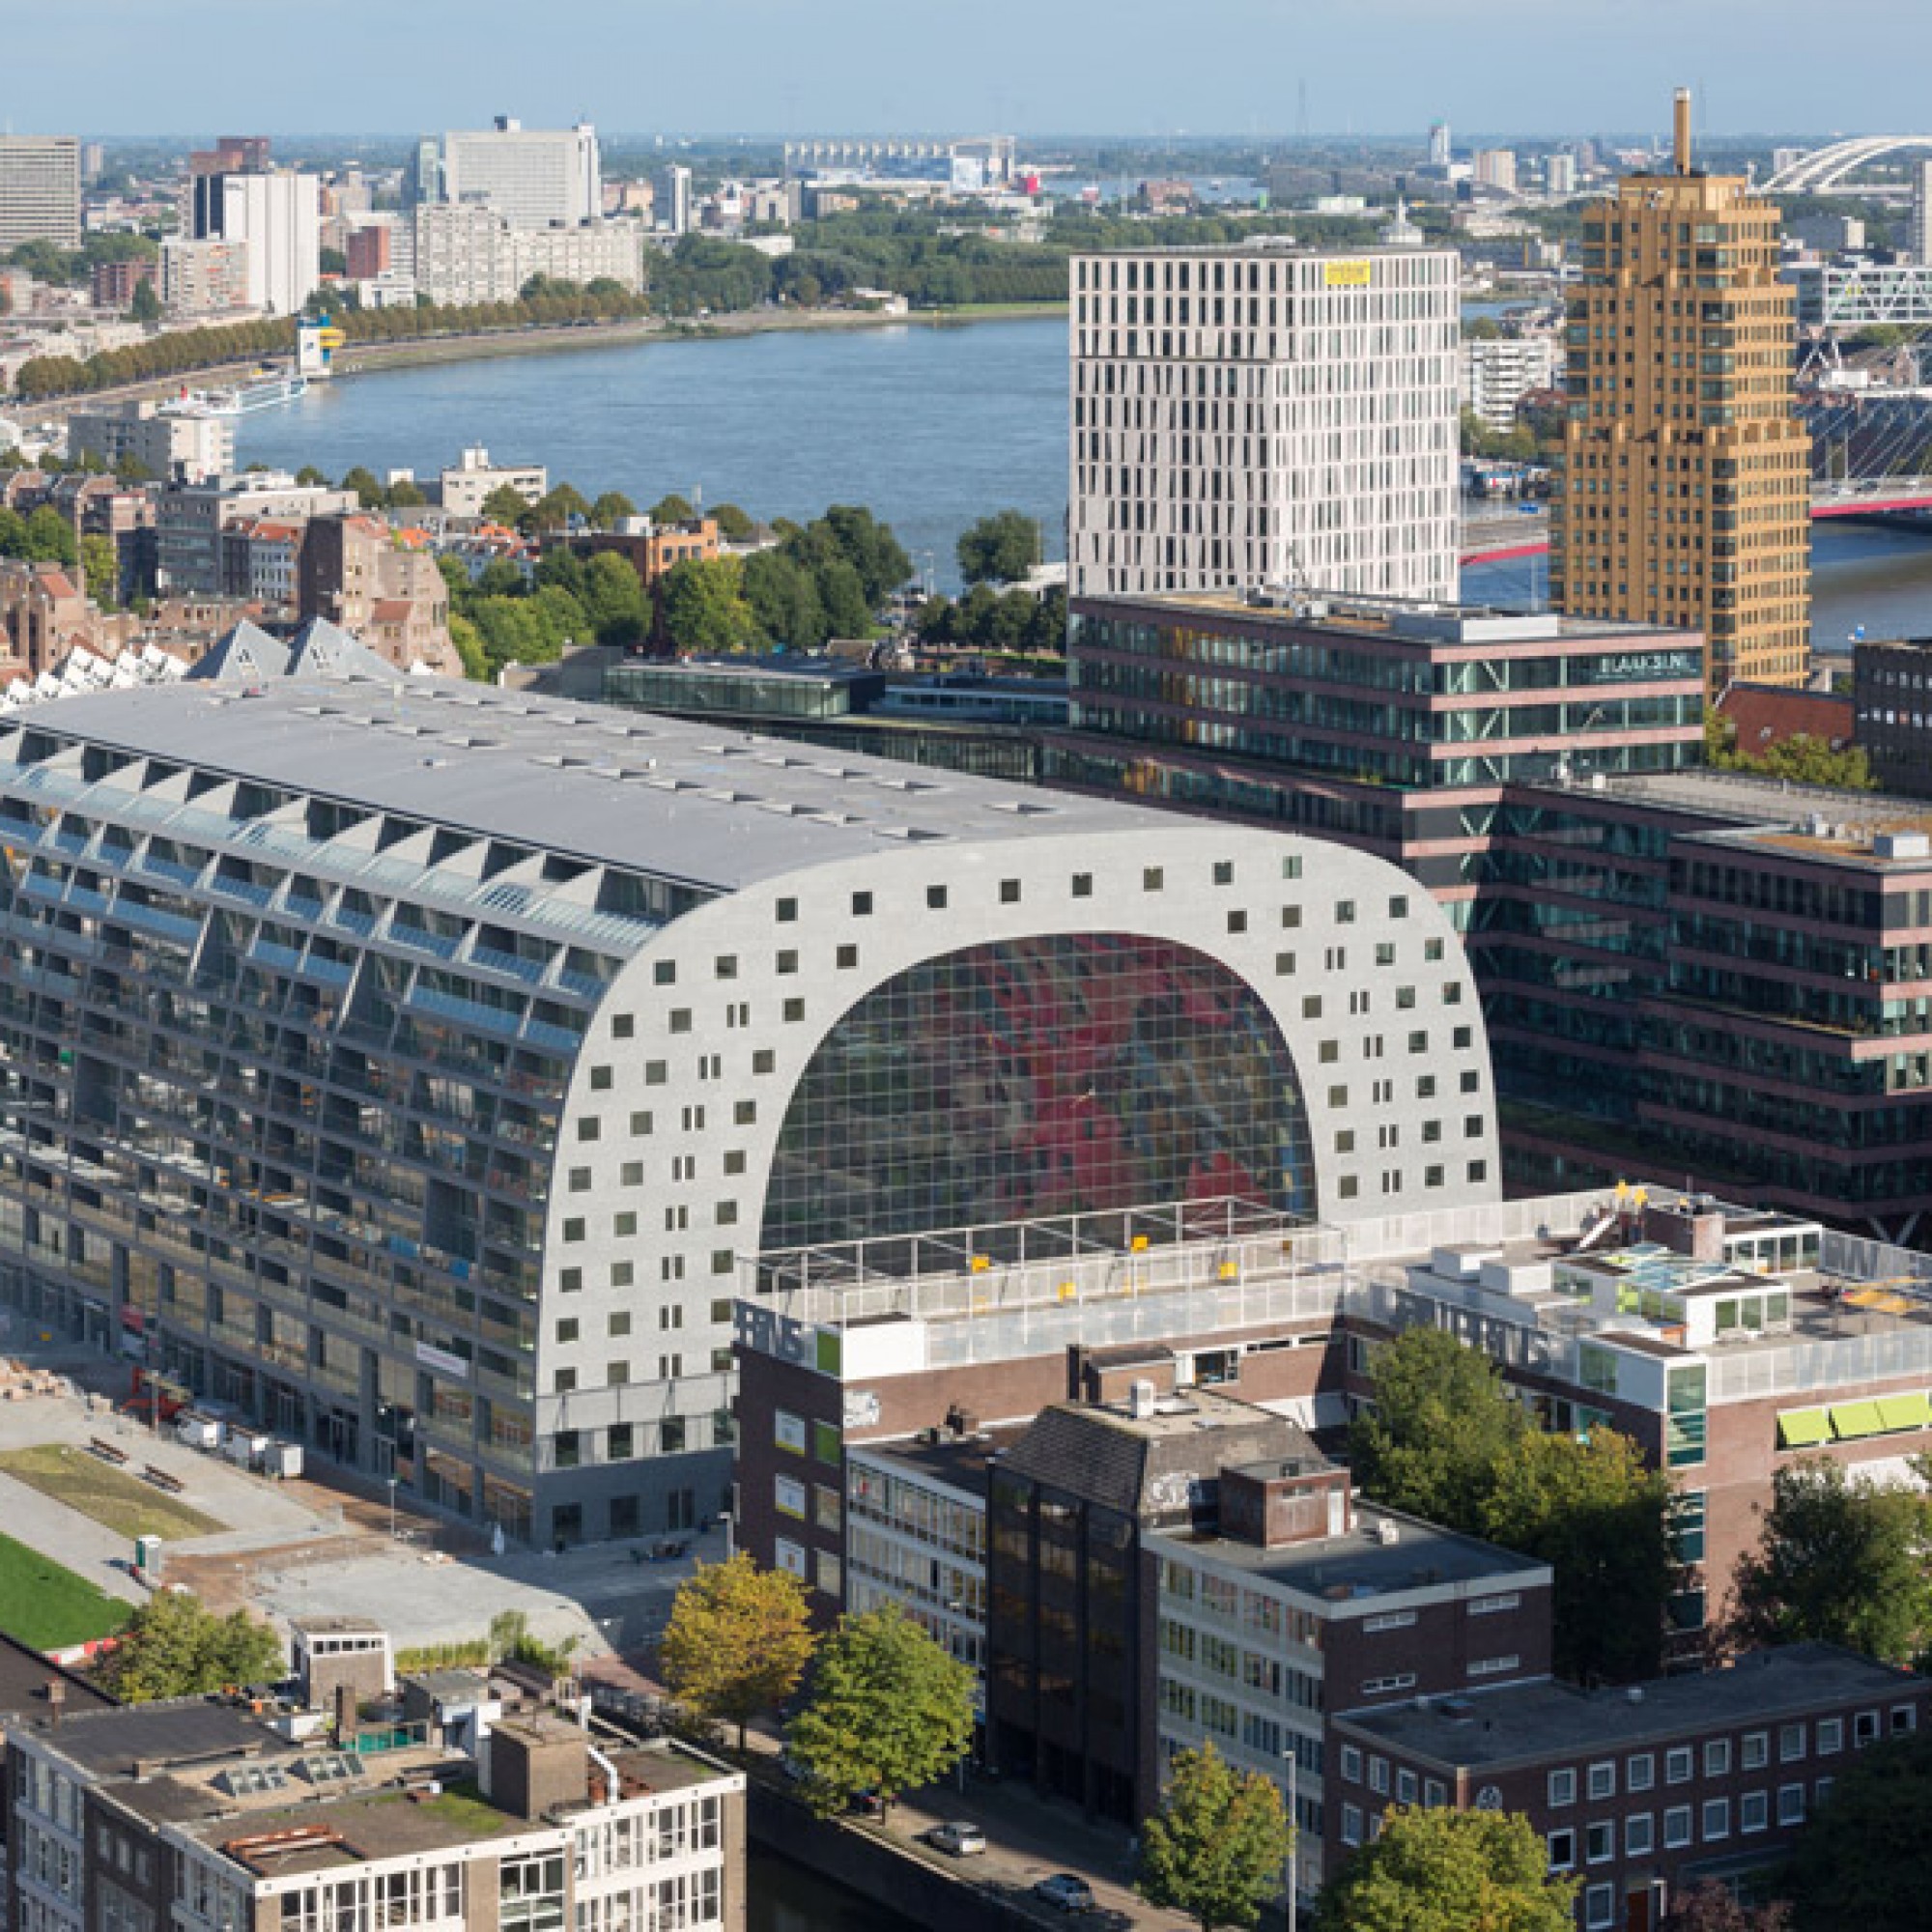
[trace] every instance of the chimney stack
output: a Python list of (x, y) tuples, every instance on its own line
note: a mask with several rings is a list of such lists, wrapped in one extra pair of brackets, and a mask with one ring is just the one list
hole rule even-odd
[(1678, 88), (1674, 98), (1674, 151), (1675, 172), (1681, 175), (1689, 175), (1692, 172), (1691, 115), (1691, 92), (1687, 88)]

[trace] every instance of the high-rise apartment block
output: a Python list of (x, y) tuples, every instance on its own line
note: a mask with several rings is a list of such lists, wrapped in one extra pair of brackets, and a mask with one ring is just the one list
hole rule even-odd
[[(562, 130), (526, 129), (510, 117), (497, 117), (491, 130), (450, 131), (443, 136), (440, 198), (450, 202), (486, 204), (517, 228), (574, 226), (601, 217), (599, 147), (594, 128), (586, 123)], [(420, 200), (437, 199), (419, 189)], [(419, 184), (424, 174), (419, 158), (417, 172)]]
[(692, 169), (681, 164), (671, 164), (661, 171), (654, 183), (654, 208), (658, 226), (673, 236), (684, 235), (694, 226), (694, 179)]
[(418, 292), (438, 306), (511, 301), (534, 276), (581, 284), (612, 279), (633, 292), (642, 287), (640, 232), (637, 223), (590, 223), (574, 227), (533, 228), (519, 225), (491, 206), (420, 206), (413, 216), (414, 277)]
[(1932, 160), (1919, 160), (1912, 168), (1912, 202), (1909, 250), (1919, 264), (1932, 266)]
[(192, 181), (193, 238), (246, 243), (247, 305), (279, 314), (292, 314), (299, 310), (319, 285), (321, 238), (320, 183), (316, 176), (285, 172), (238, 171), (197, 175)]
[(1474, 156), (1474, 179), (1476, 184), (1503, 193), (1516, 193), (1518, 186), (1518, 158), (1515, 151), (1508, 149), (1480, 150)]
[(1708, 684), (1715, 693), (1734, 681), (1801, 684), (1807, 671), (1810, 436), (1793, 409), (1793, 292), (1779, 277), (1778, 213), (1741, 178), (1702, 174), (1691, 167), (1689, 96), (1679, 93), (1674, 172), (1625, 176), (1613, 202), (1594, 204), (1585, 217), (1583, 284), (1569, 305), (1569, 406), (1552, 524), (1551, 599), (1567, 611), (1703, 630), (1708, 639)]
[(210, 314), (249, 305), (249, 246), (245, 241), (206, 240), (200, 241), (171, 238), (161, 243), (160, 287), (163, 308), (173, 316)]
[(1075, 257), (1071, 265), (1071, 431), (1069, 564), (1072, 590), (1094, 594), (1249, 589), (1281, 582), (1353, 594), (1452, 598), (1457, 591), (1459, 261), (1453, 252), (1399, 248), (1341, 256), (1256, 246), (1136, 251)]
[(48, 240), (66, 248), (77, 248), (81, 240), (80, 145), (75, 137), (0, 134), (0, 253), (33, 241)]

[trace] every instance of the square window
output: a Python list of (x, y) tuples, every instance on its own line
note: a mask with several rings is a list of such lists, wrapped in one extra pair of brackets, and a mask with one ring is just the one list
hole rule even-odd
[(1625, 1852), (1627, 1857), (1647, 1857), (1653, 1853), (1655, 1840), (1654, 1815), (1646, 1812), (1628, 1816), (1625, 1821)]
[(1730, 1835), (1730, 1806), (1728, 1799), (1712, 1799), (1703, 1804), (1701, 1817), (1701, 1833), (1703, 1840), (1707, 1844), (1723, 1840)]
[(565, 1242), (580, 1242), (584, 1239), (586, 1223), (583, 1217), (569, 1217), (564, 1220), (562, 1226), (562, 1237)]
[(592, 1170), (587, 1167), (574, 1167), (569, 1171), (568, 1188), (570, 1192), (589, 1192), (592, 1185)]
[(1861, 1747), (1876, 1741), (1880, 1734), (1879, 1715), (1875, 1712), (1861, 1712), (1855, 1715), (1854, 1722), (1854, 1743), (1856, 1747)]
[(1653, 1788), (1655, 1781), (1655, 1758), (1650, 1752), (1633, 1756), (1626, 1761), (1626, 1788), (1633, 1793), (1647, 1791)]
[(1564, 1807), (1575, 1804), (1577, 1793), (1577, 1776), (1574, 1769), (1566, 1768), (1549, 1772), (1548, 1776), (1548, 1803), (1553, 1808)]
[(624, 1386), (630, 1382), (630, 1366), (627, 1360), (616, 1360), (607, 1364), (606, 1386)]
[(856, 945), (842, 944), (837, 948), (836, 964), (838, 969), (845, 970), (856, 968), (858, 964), (858, 949)]
[(629, 1132), (632, 1137), (647, 1137), (653, 1132), (653, 1114), (648, 1111), (634, 1111), (629, 1118)]
[(1353, 1129), (1343, 1129), (1336, 1132), (1334, 1145), (1336, 1152), (1341, 1154), (1353, 1153), (1355, 1145), (1355, 1135)]
[(1777, 1821), (1780, 1826), (1789, 1827), (1802, 1825), (1806, 1817), (1805, 1787), (1801, 1781), (1780, 1786), (1777, 1795)]
[(1819, 1755), (1834, 1754), (1843, 1747), (1843, 1719), (1833, 1718), (1820, 1720), (1817, 1727), (1816, 1751)]
[(661, 986), (675, 984), (676, 967), (673, 961), (662, 960), (655, 962), (653, 970), (654, 983)]
[(1334, 909), (1335, 923), (1341, 924), (1353, 923), (1355, 919), (1355, 906), (1353, 901), (1344, 900), (1337, 902)]
[(948, 888), (943, 885), (931, 885), (926, 888), (925, 896), (926, 903), (929, 909), (940, 910), (945, 909), (948, 903)]
[(715, 961), (715, 977), (721, 980), (735, 980), (738, 974), (738, 961), (735, 955), (719, 955)]
[(1576, 1862), (1576, 1839), (1574, 1830), (1564, 1829), (1548, 1833), (1547, 1839), (1548, 1861), (1551, 1870), (1559, 1872), (1573, 1869)]
[(1339, 1042), (1331, 1039), (1319, 1042), (1318, 1056), (1320, 1064), (1332, 1065), (1339, 1061), (1340, 1053)]
[(1376, 949), (1376, 964), (1379, 967), (1394, 966), (1396, 959), (1396, 949), (1392, 942), (1378, 942)]
[(1093, 895), (1094, 882), (1092, 873), (1078, 873), (1071, 876), (1071, 895), (1075, 898), (1088, 898)]
[(561, 1268), (558, 1279), (560, 1293), (574, 1293), (581, 1292), (582, 1287), (582, 1268), (576, 1266)]
[(554, 1392), (559, 1394), (567, 1394), (575, 1391), (577, 1386), (577, 1372), (573, 1369), (556, 1369), (554, 1378)]
[(580, 1324), (577, 1318), (558, 1320), (555, 1325), (555, 1340), (560, 1345), (573, 1344), (579, 1340)]
[(1691, 1844), (1692, 1835), (1690, 1807), (1686, 1805), (1668, 1807), (1663, 1814), (1663, 1842), (1666, 1849), (1680, 1849)]
[(577, 1122), (577, 1137), (580, 1142), (592, 1143), (600, 1140), (601, 1130), (601, 1122), (595, 1117), (580, 1117)]
[(1739, 1802), (1739, 1822), (1741, 1833), (1747, 1834), (1768, 1830), (1770, 1821), (1770, 1795), (1765, 1790), (1743, 1794)]
[(1616, 1888), (1610, 1883), (1597, 1883), (1586, 1888), (1583, 1899), (1583, 1923), (1589, 1932), (1601, 1932), (1614, 1925), (1616, 1918)]
[(671, 1009), (668, 1018), (668, 1031), (673, 1035), (689, 1034), (693, 1028), (693, 1016), (692, 1009)]
[(780, 950), (776, 956), (776, 972), (781, 976), (796, 975), (799, 970), (799, 955), (796, 950)]
[(753, 1100), (740, 1100), (735, 1102), (733, 1111), (734, 1124), (743, 1125), (754, 1123), (756, 1120), (756, 1102)]
[(776, 1063), (775, 1051), (770, 1049), (758, 1049), (753, 1052), (752, 1059), (752, 1069), (754, 1075), (770, 1074), (774, 1070)]
[(635, 1037), (635, 1016), (630, 1014), (613, 1015), (611, 1022), (611, 1031), (613, 1038), (628, 1039)]
[(851, 899), (851, 912), (854, 917), (869, 917), (873, 910), (873, 894), (869, 891), (854, 891)]
[(1357, 1197), (1359, 1190), (1358, 1177), (1348, 1175), (1340, 1178), (1337, 1186), (1338, 1197), (1344, 1199), (1353, 1199)]
[(778, 898), (776, 905), (776, 918), (779, 923), (795, 923), (798, 918), (798, 900), (790, 895)]
[[(710, 1270), (713, 1274), (728, 1274), (735, 1270), (735, 1255), (732, 1249), (720, 1249), (712, 1251)], [(728, 1304), (726, 1304), (727, 1313), (724, 1319), (728, 1319)]]
[(999, 895), (1001, 903), (1006, 904), (1019, 903), (1021, 899), (1021, 882), (1016, 879), (1001, 880)]
[(1690, 1781), (1694, 1773), (1694, 1754), (1689, 1746), (1669, 1748), (1665, 1755), (1665, 1779), (1668, 1784), (1675, 1785)]
[(1704, 1774), (1707, 1778), (1723, 1776), (1729, 1774), (1732, 1760), (1731, 1744), (1729, 1739), (1709, 1740), (1704, 1747)]
[(1452, 1036), (1452, 1047), (1458, 1051), (1468, 1050), (1472, 1044), (1472, 1029), (1466, 1026), (1460, 1026), (1453, 1029)]
[(1769, 1762), (1769, 1732), (1756, 1732), (1747, 1734), (1743, 1738), (1741, 1746), (1741, 1768), (1747, 1772), (1763, 1769)]
[(635, 1237), (637, 1232), (638, 1216), (635, 1210), (625, 1210), (614, 1214), (612, 1228), (613, 1236), (619, 1238), (628, 1238)]
[(1475, 1183), (1485, 1182), (1487, 1179), (1487, 1162), (1483, 1160), (1467, 1162), (1466, 1173), (1468, 1181)]
[(1275, 970), (1279, 976), (1293, 976), (1296, 970), (1296, 958), (1293, 952), (1284, 952), (1276, 953)]
[(610, 1091), (613, 1083), (613, 1069), (608, 1065), (593, 1065), (590, 1071), (590, 1086), (593, 1091)]
[(628, 1288), (635, 1284), (635, 1264), (628, 1261), (611, 1263), (610, 1273), (611, 1285), (614, 1288)]
[(1585, 1841), (1586, 1862), (1593, 1864), (1606, 1862), (1616, 1856), (1616, 1835), (1614, 1824), (1607, 1822), (1593, 1822), (1587, 1828)]
[(1282, 876), (1284, 880), (1299, 880), (1302, 875), (1302, 858), (1298, 855), (1285, 856), (1282, 862)]
[(803, 1022), (806, 1016), (806, 1001), (801, 998), (787, 998), (782, 1004), (781, 1016), (783, 1023), (796, 1023)]
[(1218, 886), (1232, 885), (1234, 878), (1234, 867), (1232, 862), (1218, 861), (1213, 863), (1212, 871), (1213, 883)]
[(1615, 1762), (1611, 1761), (1600, 1761), (1589, 1766), (1587, 1774), (1587, 1795), (1593, 1800), (1606, 1799), (1615, 1796), (1617, 1782)]
[(1227, 929), (1230, 934), (1240, 934), (1247, 932), (1248, 923), (1248, 916), (1245, 910), (1236, 909), (1229, 912), (1226, 920)]
[(1406, 895), (1393, 895), (1389, 901), (1388, 917), (1393, 920), (1401, 920), (1408, 917), (1409, 901)]
[(1425, 941), (1424, 950), (1425, 962), (1433, 963), (1441, 961), (1444, 956), (1444, 941), (1439, 938), (1432, 938)]
[(1361, 1784), (1363, 1773), (1363, 1763), (1361, 1750), (1353, 1745), (1346, 1745), (1342, 1747), (1341, 1759), (1342, 1776), (1345, 1781)]
[(1164, 877), (1163, 868), (1156, 867), (1143, 868), (1143, 888), (1145, 892), (1157, 892), (1163, 889)]
[(1779, 1761), (1787, 1763), (1802, 1759), (1805, 1755), (1806, 1726), (1802, 1720), (1781, 1724), (1779, 1732)]
[(1301, 923), (1301, 908), (1297, 905), (1286, 905), (1281, 910), (1281, 925), (1287, 929), (1297, 929)]
[(1363, 1815), (1360, 1807), (1352, 1804), (1345, 1804), (1342, 1808), (1341, 1842), (1349, 1846), (1358, 1846), (1362, 1840)]
[(1327, 1091), (1328, 1105), (1332, 1108), (1342, 1108), (1348, 1105), (1348, 1090), (1346, 1086), (1331, 1086)]
[(660, 1060), (646, 1062), (644, 1071), (645, 1085), (650, 1086), (661, 1086), (668, 1082), (668, 1063)]
[(1304, 1019), (1320, 1019), (1322, 1013), (1322, 996), (1311, 994), (1303, 996), (1302, 1005), (1302, 1012)]

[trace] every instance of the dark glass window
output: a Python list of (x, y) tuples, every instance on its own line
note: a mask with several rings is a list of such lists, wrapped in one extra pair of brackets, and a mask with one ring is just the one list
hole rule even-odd
[(1310, 1211), (1314, 1194), (1304, 1105), (1288, 1049), (1259, 995), (1219, 963), (1187, 947), (1121, 935), (1084, 933), (990, 944), (952, 953), (898, 975), (857, 1003), (820, 1045), (793, 1095), (779, 1138), (760, 1245), (790, 1246), (1182, 1200), (1238, 1196), (1289, 1210)]

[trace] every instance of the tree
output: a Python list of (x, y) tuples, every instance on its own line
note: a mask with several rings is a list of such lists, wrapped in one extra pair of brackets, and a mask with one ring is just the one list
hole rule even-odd
[(479, 506), (479, 514), (484, 521), (505, 526), (515, 526), (526, 513), (530, 507), (526, 498), (512, 486), (505, 484), (493, 489), (482, 500)]
[(391, 508), (422, 507), (428, 500), (426, 494), (414, 481), (403, 477), (387, 488), (386, 495), (387, 506)]
[(659, 525), (687, 523), (694, 520), (696, 513), (692, 503), (682, 496), (670, 494), (661, 498), (646, 513), (652, 522)]
[(590, 506), (590, 521), (598, 529), (611, 530), (621, 521), (634, 518), (638, 515), (637, 507), (630, 498), (621, 492), (609, 491), (599, 495)]
[(1569, 1677), (1623, 1680), (1652, 1674), (1659, 1665), (1664, 1607), (1675, 1581), (1668, 1521), (1672, 1492), (1668, 1478), (1647, 1468), (1635, 1445), (1612, 1430), (1593, 1430), (1587, 1441), (1531, 1429), (1521, 1408), (1506, 1396), (1494, 1365), (1443, 1330), (1416, 1327), (1378, 1351), (1372, 1374), (1374, 1406), (1350, 1423), (1350, 1458), (1361, 1489), (1376, 1501), (1492, 1541), (1551, 1565), (1556, 1666)]
[(1145, 1822), (1141, 1834), (1137, 1889), (1153, 1906), (1184, 1912), (1205, 1931), (1256, 1925), (1264, 1903), (1279, 1891), (1294, 1836), (1279, 1788), (1263, 1774), (1235, 1772), (1211, 1744), (1178, 1754), (1159, 1810)]
[(117, 459), (112, 471), (116, 479), (125, 483), (139, 484), (156, 480), (152, 471), (140, 458), (128, 450)]
[(829, 632), (813, 576), (790, 556), (776, 549), (756, 552), (743, 560), (742, 588), (759, 632), (766, 640), (781, 647), (798, 651), (813, 651), (825, 642)]
[(1764, 1512), (1759, 1548), (1742, 1558), (1735, 1571), (1729, 1634), (1738, 1644), (1760, 1645), (1814, 1640), (1837, 1644), (1890, 1662), (1907, 1663), (1932, 1647), (1932, 1577), (1923, 1555), (1932, 1534), (1932, 1502), (1921, 1492), (1875, 1484), (1827, 1458), (1814, 1456), (1789, 1465), (1774, 1474), (1772, 1502)]
[(626, 556), (613, 553), (599, 553), (585, 561), (578, 595), (601, 645), (621, 647), (642, 642), (650, 630), (651, 606), (636, 568)]
[(209, 1694), (222, 1690), (279, 1679), (285, 1667), (280, 1641), (273, 1630), (239, 1610), (219, 1618), (191, 1594), (163, 1589), (136, 1608), (100, 1674), (108, 1690), (125, 1701), (135, 1703)]
[(351, 469), (341, 479), (340, 488), (354, 492), (362, 509), (382, 508), (387, 499), (384, 487), (366, 467), (358, 465)]
[(25, 546), (23, 554), (28, 560), (56, 562), (64, 566), (72, 566), (79, 561), (78, 544), (73, 528), (60, 513), (49, 505), (43, 505), (30, 512), (25, 521)]
[(1388, 1812), (1380, 1837), (1356, 1849), (1323, 1889), (1316, 1932), (1574, 1932), (1577, 1882), (1548, 1876), (1548, 1847), (1527, 1817), (1504, 1812), (1399, 1808)]
[(295, 474), (298, 485), (326, 488), (330, 487), (329, 480), (325, 472), (313, 465), (305, 465)]
[(105, 535), (91, 534), (82, 536), (79, 543), (80, 557), (90, 597), (103, 610), (113, 609), (119, 601), (119, 557), (113, 540)]
[(323, 275), (347, 276), (348, 265), (346, 255), (343, 251), (324, 246), (319, 252), (318, 269)]
[(976, 521), (957, 540), (956, 554), (963, 581), (969, 585), (983, 582), (1016, 582), (1028, 575), (1038, 555), (1038, 534), (1035, 521), (1016, 509), (1004, 509)]
[(903, 1792), (928, 1785), (957, 1764), (969, 1749), (975, 1723), (974, 1674), (893, 1604), (863, 1614), (847, 1614), (820, 1647), (813, 1668), (809, 1702), (786, 1730), (789, 1754), (806, 1771), (805, 1796), (821, 1816), (839, 1811), (862, 1792), (874, 1792), (888, 1808)]
[(145, 278), (135, 283), (128, 312), (130, 320), (144, 325), (157, 323), (163, 319), (163, 309), (153, 281)]
[(1371, 1376), (1374, 1407), (1357, 1412), (1350, 1427), (1349, 1459), (1360, 1488), (1376, 1501), (1455, 1528), (1474, 1529), (1500, 1466), (1525, 1426), (1520, 1409), (1505, 1397), (1495, 1365), (1443, 1329), (1411, 1327), (1375, 1353)]
[(591, 522), (591, 504), (576, 488), (566, 481), (553, 487), (527, 513), (535, 526), (546, 529), (566, 527), (578, 520)]
[(713, 654), (739, 651), (756, 636), (756, 623), (742, 592), (742, 567), (736, 558), (686, 558), (669, 569), (662, 582), (662, 625), (671, 643), (682, 652)]
[(1932, 1881), (1932, 1731), (1920, 1730), (1860, 1752), (1847, 1766), (1798, 1837), (1785, 1876), (1798, 1932), (1915, 1932), (1924, 1924)]
[(1827, 741), (1801, 732), (1772, 743), (1755, 753), (1738, 750), (1735, 722), (1714, 709), (1705, 713), (1705, 761), (1714, 768), (1743, 770), (1794, 782), (1844, 789), (1868, 790), (1879, 788), (1865, 748), (1850, 744), (1838, 750)]
[(1598, 1427), (1586, 1438), (1524, 1430), (1504, 1457), (1482, 1511), (1482, 1532), (1506, 1548), (1548, 1563), (1552, 1570), (1553, 1663), (1558, 1674), (1578, 1681), (1630, 1682), (1653, 1675), (1662, 1667), (1662, 1608), (1672, 1593), (1676, 1575), (1669, 1520), (1672, 1492), (1669, 1477), (1649, 1469), (1636, 1443), (1615, 1431)]
[(1669, 1910), (1659, 1924), (1659, 1932), (1789, 1932), (1792, 1922), (1791, 1908), (1783, 1902), (1772, 1902), (1758, 1908), (1743, 1904), (1729, 1889), (1715, 1880), (1706, 1880), (1674, 1896)]
[(751, 540), (755, 534), (756, 526), (752, 518), (739, 505), (727, 501), (715, 506), (711, 514), (718, 526), (722, 539), (733, 543), (743, 543)]
[(741, 1750), (750, 1718), (780, 1707), (797, 1688), (814, 1646), (804, 1581), (784, 1571), (757, 1569), (749, 1553), (740, 1552), (724, 1563), (701, 1565), (676, 1591), (661, 1650), (666, 1684), (674, 1695), (708, 1719), (736, 1724)]

